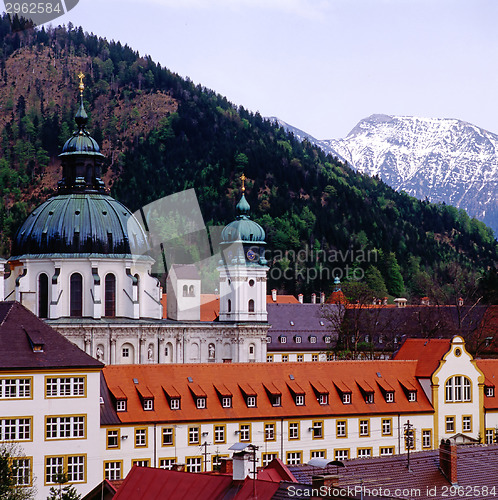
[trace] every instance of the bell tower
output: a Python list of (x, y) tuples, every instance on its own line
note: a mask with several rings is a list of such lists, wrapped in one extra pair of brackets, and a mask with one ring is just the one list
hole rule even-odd
[(245, 184), (246, 176), (242, 174), (241, 198), (236, 207), (238, 214), (236, 220), (227, 225), (222, 231), (221, 246), (223, 258), (219, 264), (218, 270), (220, 274), (220, 321), (247, 322), (267, 322), (266, 293), (268, 268), (264, 250), (265, 244), (265, 233), (262, 227), (250, 218), (250, 206), (245, 197)]

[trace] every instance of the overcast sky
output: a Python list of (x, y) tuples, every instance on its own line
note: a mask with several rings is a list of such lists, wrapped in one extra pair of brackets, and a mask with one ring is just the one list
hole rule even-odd
[(75, 8), (56, 21), (57, 25), (71, 23), (108, 40), (119, 40), (171, 70), (224, 95), (232, 102), (267, 116), (276, 116), (320, 139), (345, 137), (360, 119), (375, 113), (463, 119), (498, 134), (498, 109), (496, 96), (498, 88), (498, 0), (81, 0)]

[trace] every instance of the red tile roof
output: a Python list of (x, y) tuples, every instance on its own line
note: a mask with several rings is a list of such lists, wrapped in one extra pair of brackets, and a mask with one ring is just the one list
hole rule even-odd
[[(417, 361), (403, 361), (377, 360), (373, 361), (345, 361), (302, 363), (192, 364), (168, 365), (112, 365), (104, 367), (104, 376), (111, 393), (123, 390), (127, 397), (127, 411), (113, 414), (124, 423), (209, 421), (218, 420), (253, 420), (270, 418), (359, 414), (372, 414), (434, 412), (423, 390), (419, 390), (417, 401), (409, 402), (401, 384), (421, 388), (416, 378)], [(147, 386), (154, 396), (154, 411), (144, 411), (133, 379), (137, 379), (140, 386)], [(171, 410), (163, 388), (164, 380), (172, 385), (181, 396), (180, 409)], [(376, 380), (386, 381), (395, 391), (395, 404), (386, 402)], [(329, 392), (328, 405), (320, 405), (312, 383), (319, 380), (323, 390)], [(368, 385), (374, 393), (374, 403), (367, 403), (356, 381), (368, 381)], [(246, 395), (241, 389), (249, 386), (257, 396), (256, 407), (247, 407)], [(232, 408), (223, 408), (220, 399), (222, 383), (226, 392), (232, 394)], [(342, 404), (340, 388), (352, 391), (351, 404)], [(206, 408), (197, 409), (194, 395), (207, 395)], [(281, 406), (272, 406), (271, 393), (281, 393)], [(296, 405), (295, 394), (305, 394), (305, 405)], [(108, 423), (104, 417), (103, 425)], [(340, 387), (336, 388), (338, 379)]]
[(494, 396), (484, 396), (484, 406), (487, 410), (492, 409), (498, 409), (498, 359), (477, 359), (477, 364), (478, 368), (482, 371), (485, 377), (485, 386), (494, 387)]
[(395, 360), (418, 360), (416, 374), (417, 377), (425, 378), (430, 377), (438, 367), (441, 359), (449, 351), (451, 339), (407, 339), (403, 344), (394, 357)]
[(278, 295), (277, 293), (277, 300), (273, 302), (272, 295), (267, 295), (266, 298), (267, 303), (286, 304), (299, 304), (299, 302), (297, 298), (292, 295)]
[[(214, 321), (218, 318), (219, 314), (219, 295), (215, 294), (201, 294), (200, 317), (200, 321), (209, 322)], [(167, 319), (167, 294), (163, 293), (161, 300), (161, 303), (163, 307), (163, 319)]]

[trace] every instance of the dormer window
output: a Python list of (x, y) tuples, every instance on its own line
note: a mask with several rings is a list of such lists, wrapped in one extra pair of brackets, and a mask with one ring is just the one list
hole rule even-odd
[(153, 409), (153, 399), (149, 398), (143, 400), (143, 409), (146, 411), (152, 411)]
[(485, 396), (488, 397), (494, 397), (494, 387), (492, 386), (486, 386), (485, 389)]
[(374, 403), (374, 394), (373, 392), (369, 392), (365, 394), (365, 403), (370, 404)]
[(295, 343), (301, 343), (302, 341), (302, 337), (300, 336), (295, 336)]
[(294, 321), (291, 320), (290, 322), (290, 326), (294, 326), (295, 325)]
[(284, 337), (283, 335), (279, 337), (280, 343), (286, 343), (287, 339), (285, 335)]
[(417, 392), (415, 391), (409, 391), (408, 394), (408, 401), (413, 402), (417, 401)]
[(345, 404), (351, 404), (351, 393), (343, 393), (342, 396), (342, 403)]
[(295, 398), (295, 402), (296, 406), (303, 406), (305, 403), (305, 399), (304, 395), (296, 395)]
[(196, 405), (197, 409), (205, 409), (206, 407), (206, 398), (204, 397), (200, 397), (196, 398)]
[(180, 398), (171, 398), (170, 401), (170, 409), (173, 410), (179, 410), (180, 408)]
[(326, 394), (320, 394), (318, 398), (318, 401), (320, 405), (327, 405), (328, 403), (328, 395)]
[(266, 339), (266, 341), (268, 344), (272, 342), (272, 340), (271, 336), (267, 336)]
[(246, 400), (247, 406), (248, 407), (256, 407), (256, 397), (254, 396), (248, 396)]
[(281, 406), (281, 396), (279, 395), (274, 395), (271, 400), (272, 404), (272, 406), (276, 407)]
[(222, 407), (225, 408), (231, 408), (232, 406), (232, 398), (230, 397), (222, 397)]
[(116, 401), (116, 411), (119, 412), (125, 412), (127, 409), (127, 404), (126, 400), (122, 399)]
[(329, 343), (331, 343), (331, 336), (325, 336), (324, 338), (324, 342), (328, 344)]
[(312, 336), (309, 337), (310, 344), (311, 343), (313, 344), (317, 342), (317, 337), (312, 335)]
[(385, 401), (388, 403), (393, 403), (394, 401), (394, 392), (390, 391), (385, 393)]

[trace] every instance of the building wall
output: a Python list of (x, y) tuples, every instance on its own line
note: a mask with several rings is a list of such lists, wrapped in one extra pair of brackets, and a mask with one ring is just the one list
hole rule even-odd
[[(29, 398), (12, 399), (4, 397), (0, 399), (0, 420), (7, 420), (29, 419), (30, 423), (29, 438), (22, 438), (18, 433), (14, 442), (15, 448), (30, 460), (32, 474), (38, 492), (36, 498), (46, 498), (52, 485), (46, 478), (46, 461), (60, 457), (65, 472), (72, 457), (83, 457), (83, 479), (72, 482), (80, 494), (85, 494), (94, 487), (96, 478), (100, 477), (101, 455), (95, 440), (99, 433), (100, 423), (99, 401), (100, 397), (100, 371), (68, 370), (52, 370), (40, 371), (29, 370), (10, 373), (6, 372), (0, 373), (0, 379), (27, 379), (31, 381), (31, 394)], [(85, 391), (83, 396), (61, 396), (51, 397), (47, 392), (47, 378), (84, 378)], [(60, 421), (56, 423), (55, 437), (49, 437), (47, 426), (50, 418), (72, 418), (83, 418), (82, 424), (84, 428), (82, 438), (80, 430), (74, 431), (75, 422), (71, 420), (68, 432), (79, 437), (60, 437), (63, 425)]]

